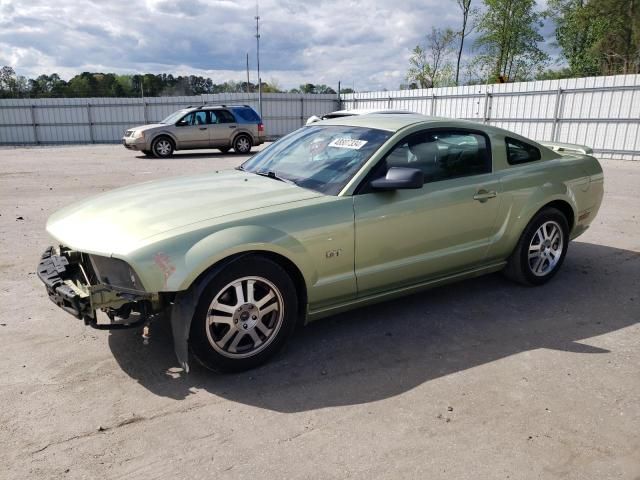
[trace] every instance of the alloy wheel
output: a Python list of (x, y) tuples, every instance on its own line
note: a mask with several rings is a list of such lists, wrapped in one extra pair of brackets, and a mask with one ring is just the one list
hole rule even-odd
[(251, 150), (251, 145), (248, 138), (243, 136), (239, 138), (238, 138), (235, 143), (235, 149), (241, 153), (245, 153)]
[(532, 238), (528, 250), (528, 261), (531, 272), (536, 276), (543, 277), (553, 271), (560, 260), (562, 256), (564, 243), (563, 232), (559, 224), (554, 221), (546, 221), (537, 229)]
[(246, 358), (257, 354), (265, 349), (275, 338), (283, 322), (284, 314), (284, 304), (282, 295), (276, 286), (264, 277), (250, 276), (238, 279), (228, 284), (217, 293), (209, 307), (206, 320), (206, 329), (207, 337), (212, 348), (222, 355), (231, 358)]
[(171, 143), (167, 140), (164, 140), (164, 139), (157, 142), (155, 147), (156, 153), (161, 156), (166, 156), (170, 154), (172, 149)]

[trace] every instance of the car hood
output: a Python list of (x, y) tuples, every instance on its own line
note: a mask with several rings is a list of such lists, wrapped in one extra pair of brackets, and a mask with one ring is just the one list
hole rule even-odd
[(303, 200), (321, 196), (321, 194), (270, 178), (236, 170), (230, 170), (189, 177), (182, 177), (148, 182), (111, 191), (73, 204), (53, 214), (47, 222), (47, 231), (63, 245), (81, 251), (106, 255), (130, 252), (145, 239), (178, 228), (217, 218)]
[(128, 130), (137, 131), (146, 131), (163, 127), (167, 127), (168, 126), (166, 124), (158, 123), (155, 124), (150, 124), (131, 128)]

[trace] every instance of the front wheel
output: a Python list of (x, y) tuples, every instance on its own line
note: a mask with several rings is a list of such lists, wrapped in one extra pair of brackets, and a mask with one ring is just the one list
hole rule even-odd
[(554, 208), (546, 208), (538, 213), (530, 222), (523, 233), (505, 269), (506, 276), (520, 283), (527, 285), (541, 285), (547, 282), (557, 273), (563, 262), (567, 251), (569, 239), (569, 228), (567, 220), (563, 213)]
[(248, 154), (251, 150), (252, 146), (252, 140), (249, 136), (245, 135), (239, 135), (234, 141), (234, 151), (239, 154)]
[(202, 293), (192, 321), (189, 342), (193, 354), (205, 367), (217, 371), (240, 371), (253, 368), (265, 362), (282, 348), (293, 331), (297, 321), (298, 307), (295, 285), (287, 273), (277, 263), (260, 256), (251, 256), (234, 261), (211, 280)]
[(173, 142), (169, 138), (165, 137), (159, 137), (153, 141), (152, 147), (152, 151), (155, 156), (159, 158), (167, 158), (172, 156), (174, 151)]

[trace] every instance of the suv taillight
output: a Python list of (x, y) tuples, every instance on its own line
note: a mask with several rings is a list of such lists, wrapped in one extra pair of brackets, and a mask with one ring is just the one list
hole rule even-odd
[(258, 132), (264, 132), (264, 127), (263, 123), (259, 123), (258, 126)]

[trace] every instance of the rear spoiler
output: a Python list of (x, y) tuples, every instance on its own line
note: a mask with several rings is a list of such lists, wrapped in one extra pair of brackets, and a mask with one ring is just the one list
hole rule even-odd
[(571, 144), (566, 143), (546, 142), (538, 142), (542, 145), (550, 149), (563, 155), (568, 154), (580, 154), (593, 155), (593, 149), (589, 147), (581, 145)]

